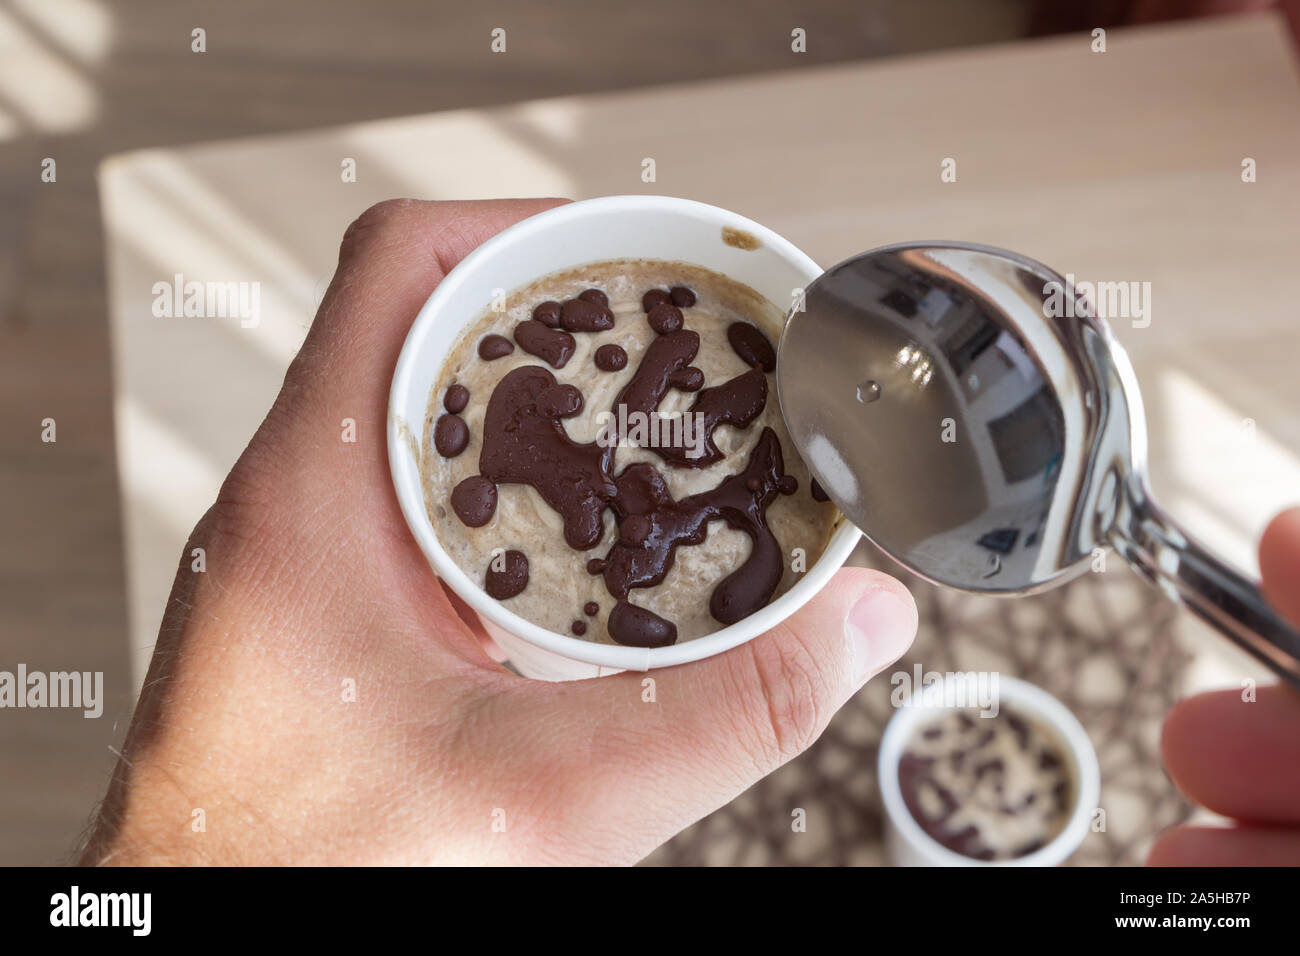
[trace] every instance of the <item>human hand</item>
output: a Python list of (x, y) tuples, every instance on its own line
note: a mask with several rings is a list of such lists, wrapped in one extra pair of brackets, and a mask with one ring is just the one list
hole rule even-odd
[[(916, 632), (916, 605), (898, 581), (865, 569), (843, 569), (815, 599), (776, 629), (719, 657), (654, 673), (657, 703), (644, 703), (640, 672), (560, 685), (529, 681), (505, 671), (485, 653), (483, 628), (465, 605), (443, 588), (409, 534), (392, 489), (384, 443), (388, 388), (406, 331), (431, 290), (464, 255), (498, 231), (560, 200), (505, 200), (486, 202), (388, 202), (369, 209), (346, 231), (334, 280), (275, 403), (186, 546), (124, 752), (82, 860), (89, 863), (330, 863), (363, 864), (493, 863), (631, 863), (808, 747), (852, 693), (905, 652)], [(357, 442), (339, 440), (343, 418), (356, 420)], [(205, 548), (206, 571), (193, 573), (188, 555)], [(355, 681), (356, 700), (344, 700), (344, 681)]]
[[(1166, 718), (1162, 738), (1163, 759), (1170, 776), (1188, 798), (1237, 822), (1231, 827), (1182, 826), (1164, 832), (1155, 843), (1148, 861), (1151, 865), (1200, 866), (1239, 865), (1300, 865), (1300, 695), (1284, 684), (1259, 687), (1254, 701), (1244, 701), (1242, 692), (1235, 689), (1196, 695), (1179, 702)], [(1266, 530), (1260, 542), (1260, 561), (1264, 591), (1271, 604), (1291, 623), (1300, 625), (1300, 508), (1278, 514)]]

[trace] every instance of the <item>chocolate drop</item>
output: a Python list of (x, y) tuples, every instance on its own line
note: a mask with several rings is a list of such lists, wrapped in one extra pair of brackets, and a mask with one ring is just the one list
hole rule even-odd
[(608, 306), (608, 297), (602, 290), (595, 288), (589, 288), (580, 293), (577, 298), (583, 300), (602, 306)]
[(504, 337), (498, 334), (489, 334), (482, 339), (478, 346), (478, 354), (484, 361), (490, 361), (504, 357), (514, 351), (514, 344)]
[(558, 328), (561, 323), (562, 306), (558, 301), (548, 300), (535, 307), (532, 313), (532, 318), (551, 328)]
[(813, 499), (820, 502), (830, 501), (829, 497), (816, 479), (811, 479), (810, 484), (810, 492)]
[(615, 323), (614, 313), (604, 304), (583, 297), (566, 301), (562, 306), (561, 324), (563, 328), (571, 332), (588, 333), (605, 331), (613, 328)]
[(736, 354), (747, 364), (754, 367), (761, 367), (764, 372), (773, 372), (776, 364), (776, 355), (772, 345), (762, 331), (752, 324), (741, 322), (734, 322), (728, 327), (727, 338)]
[(572, 632), (577, 636), (584, 636), (587, 630), (587, 624), (581, 620), (574, 620), (571, 625)]
[(464, 479), (453, 488), (450, 497), (450, 504), (462, 523), (469, 527), (480, 527), (488, 523), (495, 511), (498, 497), (495, 484), (482, 476), (475, 475)]
[(680, 309), (670, 303), (663, 303), (655, 306), (648, 314), (648, 322), (655, 332), (662, 335), (680, 330), (683, 326), (684, 320)]
[(628, 359), (626, 351), (620, 346), (616, 344), (607, 344), (599, 347), (596, 351), (594, 361), (597, 367), (603, 371), (612, 372), (619, 371), (626, 367)]
[(467, 406), (470, 394), (465, 386), (458, 384), (454, 384), (446, 390), (443, 404), (448, 413), (459, 414)]
[(671, 288), (669, 293), (672, 303), (679, 308), (685, 308), (694, 306), (697, 300), (694, 292), (687, 287), (681, 286), (676, 286)]
[(585, 604), (583, 610), (586, 615), (590, 617), (596, 615), (599, 610), (599, 604), (593, 600)]
[(671, 297), (669, 293), (661, 289), (656, 288), (647, 291), (643, 296), (642, 301), (642, 307), (644, 312), (649, 313), (656, 305), (671, 303)]
[(434, 427), (434, 445), (439, 454), (446, 458), (456, 457), (464, 451), (469, 441), (469, 433), (468, 426), (459, 416), (452, 414), (443, 414), (437, 420)]
[(647, 647), (660, 647), (674, 644), (677, 638), (677, 629), (675, 625), (649, 610), (632, 604), (625, 600), (620, 600), (609, 615), (608, 628), (610, 635), (617, 643), (628, 646)]
[[(498, 600), (505, 600), (518, 595), (526, 588), (529, 580), (529, 565), (527, 557), (519, 550), (508, 550), (502, 555), (494, 556), (490, 561), (485, 577), (485, 589), (490, 596)], [(504, 569), (499, 571), (493, 566), (499, 563), (504, 563)]]
[(693, 366), (689, 366), (672, 373), (669, 377), (668, 384), (673, 388), (690, 392), (697, 391), (703, 387), (705, 379), (702, 370)]
[(518, 324), (513, 332), (515, 340), (524, 351), (540, 358), (556, 369), (562, 368), (573, 354), (576, 344), (573, 336), (566, 332), (550, 328), (537, 320), (528, 320)]

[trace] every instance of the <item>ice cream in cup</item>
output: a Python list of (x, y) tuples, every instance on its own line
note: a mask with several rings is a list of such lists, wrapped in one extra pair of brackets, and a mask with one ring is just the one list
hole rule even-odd
[(777, 339), (786, 316), (821, 268), (775, 232), (738, 215), (703, 203), (661, 196), (615, 196), (566, 204), (524, 220), (484, 243), (447, 274), (417, 315), (399, 357), (390, 394), (387, 443), (394, 484), (408, 526), (436, 574), (477, 613), (512, 665), (525, 676), (557, 681), (676, 665), (713, 656), (758, 636), (808, 602), (846, 560), (860, 536), (817, 488), (785, 431), (772, 379)]

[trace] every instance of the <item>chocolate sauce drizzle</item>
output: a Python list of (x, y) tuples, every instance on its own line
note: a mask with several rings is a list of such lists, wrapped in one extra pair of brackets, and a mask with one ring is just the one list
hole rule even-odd
[[(713, 489), (677, 501), (673, 500), (660, 473), (645, 462), (630, 465), (617, 477), (617, 493), (610, 503), (620, 526), (620, 538), (605, 557), (602, 572), (606, 587), (617, 600), (626, 602), (630, 589), (660, 584), (674, 565), (676, 547), (704, 543), (710, 520), (721, 519), (750, 537), (754, 547), (743, 565), (715, 586), (710, 602), (710, 614), (722, 624), (732, 624), (767, 604), (779, 583), (784, 569), (780, 545), (766, 524), (766, 509), (779, 493), (790, 494), (798, 487), (793, 477), (785, 475), (780, 443), (772, 429), (765, 427), (742, 472), (728, 477)], [(631, 534), (621, 533), (630, 525), (637, 529)], [(611, 618), (611, 635), (619, 640)]]
[(630, 417), (634, 412), (646, 416), (655, 411), (669, 389), (674, 387), (674, 377), (680, 382), (698, 376), (699, 382), (703, 382), (703, 372), (689, 364), (697, 354), (700, 342), (698, 333), (684, 329), (659, 336), (650, 343), (637, 370), (615, 400), (613, 408), (616, 412), (622, 405)]
[(745, 563), (715, 587), (710, 600), (710, 614), (722, 624), (734, 623), (768, 603), (784, 572), (781, 548), (766, 523), (766, 509), (778, 494), (792, 494), (798, 483), (785, 473), (779, 442), (771, 429), (765, 427), (743, 471), (727, 478), (711, 490), (675, 502), (659, 472), (646, 463), (631, 464), (614, 480), (611, 475), (614, 448), (573, 442), (561, 424), (561, 416), (544, 414), (539, 398), (556, 387), (552, 373), (535, 365), (513, 369), (497, 386), (488, 405), (479, 471), (493, 483), (529, 483), (563, 518), (565, 541), (578, 551), (596, 546), (603, 533), (602, 515), (607, 506), (613, 509), (621, 537), (604, 558), (589, 561), (588, 569), (603, 576), (607, 588), (618, 602), (609, 619), (610, 634), (618, 643), (658, 647), (676, 640), (676, 626), (629, 602), (630, 590), (660, 584), (674, 565), (676, 547), (704, 543), (710, 521), (718, 518), (749, 535), (754, 545)]
[(546, 414), (539, 399), (558, 388), (554, 375), (544, 367), (528, 365), (512, 369), (496, 386), (486, 408), (479, 472), (494, 483), (530, 484), (562, 518), (566, 543), (576, 550), (588, 550), (597, 544), (603, 532), (602, 513), (617, 491), (608, 474), (613, 448), (601, 448), (597, 443), (579, 444), (570, 439), (558, 413)]
[[(649, 648), (676, 642), (677, 625), (630, 601), (631, 590), (661, 584), (674, 565), (677, 547), (703, 544), (711, 521), (720, 520), (751, 537), (752, 549), (744, 563), (713, 588), (709, 613), (722, 624), (733, 624), (767, 604), (781, 581), (784, 564), (780, 545), (767, 524), (765, 511), (778, 494), (794, 494), (798, 481), (785, 473), (780, 444), (773, 429), (764, 428), (743, 469), (705, 492), (674, 501), (660, 472), (646, 462), (635, 463), (613, 475), (615, 442), (577, 443), (570, 438), (562, 422), (582, 410), (583, 396), (575, 386), (559, 384), (549, 369), (531, 365), (514, 368), (498, 382), (486, 406), (478, 476), (460, 483), (452, 506), (467, 524), (487, 522), (495, 506), (495, 484), (529, 484), (561, 516), (566, 544), (580, 552), (596, 547), (604, 534), (604, 510), (612, 509), (619, 537), (604, 558), (589, 559), (588, 572), (601, 577), (616, 603), (608, 618), (609, 633), (618, 643)], [(761, 360), (749, 371), (718, 386), (702, 390), (704, 374), (691, 364), (699, 349), (699, 334), (670, 321), (649, 345), (637, 369), (614, 401), (615, 413), (652, 415), (671, 388), (700, 392), (688, 412), (701, 414), (705, 428), (703, 456), (690, 458), (685, 447), (654, 447), (662, 459), (676, 466), (702, 468), (723, 460), (712, 434), (722, 424), (746, 428), (766, 407), (767, 385)], [(521, 348), (560, 369), (574, 352), (574, 337), (550, 323), (575, 331), (599, 331), (613, 322), (604, 293), (589, 289), (574, 300), (542, 303), (513, 333)], [(694, 292), (681, 286), (667, 292), (652, 290), (644, 296), (649, 311), (669, 315), (695, 303)], [(513, 590), (489, 571), (489, 593)], [(520, 552), (507, 552), (514, 580), (517, 584)]]
[[(651, 449), (663, 459), (679, 467), (704, 468), (721, 461), (725, 456), (715, 444), (713, 433), (722, 423), (745, 429), (764, 410), (767, 394), (766, 378), (760, 368), (751, 370), (720, 385), (701, 391), (686, 414), (703, 416), (703, 453), (698, 457), (690, 457), (691, 448), (665, 444)], [(682, 329), (658, 336), (649, 346), (637, 371), (615, 401), (614, 410), (624, 406), (630, 418), (634, 411), (647, 416), (655, 411), (670, 388), (692, 391), (699, 390), (704, 382), (703, 371), (689, 364), (698, 352), (699, 334), (693, 331)]]
[(677, 466), (695, 468), (707, 467), (723, 459), (725, 455), (714, 442), (714, 432), (722, 423), (745, 429), (764, 410), (767, 396), (767, 382), (762, 369), (755, 368), (720, 385), (701, 390), (687, 413), (691, 416), (699, 415), (703, 430), (703, 453), (696, 457), (690, 457), (691, 449), (674, 445), (665, 445), (654, 449), (659, 456)]

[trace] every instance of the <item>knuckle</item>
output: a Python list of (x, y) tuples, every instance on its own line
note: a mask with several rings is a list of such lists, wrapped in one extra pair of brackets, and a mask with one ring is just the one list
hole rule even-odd
[(831, 684), (815, 653), (797, 633), (782, 626), (767, 639), (747, 643), (746, 667), (749, 673), (747, 692), (740, 698), (746, 702), (746, 722), (756, 736), (759, 758), (768, 766), (779, 766), (806, 750), (820, 736), (831, 711)]
[(354, 250), (371, 235), (389, 232), (398, 226), (409, 210), (418, 205), (420, 201), (412, 199), (387, 199), (371, 205), (349, 224), (344, 233), (341, 245), (341, 257)]
[(278, 399), (263, 425), (255, 432), (248, 445), (222, 482), (213, 505), (205, 517), (211, 532), (219, 537), (239, 541), (249, 541), (268, 534), (277, 512), (284, 512), (286, 503), (293, 499), (284, 492), (300, 483), (300, 473), (292, 467), (293, 455), (286, 452), (285, 430), (277, 420), (281, 403)]
[(241, 463), (236, 464), (223, 482), (216, 499), (202, 522), (208, 532), (217, 538), (249, 543), (259, 537), (265, 526), (266, 509), (270, 491), (254, 470)]

